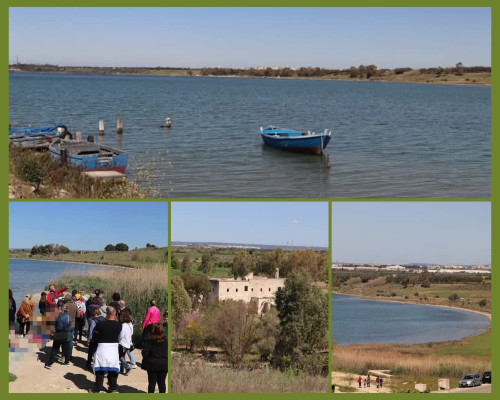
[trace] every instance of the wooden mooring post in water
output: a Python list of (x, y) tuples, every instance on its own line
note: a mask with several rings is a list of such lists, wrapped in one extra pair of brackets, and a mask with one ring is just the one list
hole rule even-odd
[(99, 135), (104, 135), (105, 131), (104, 133), (104, 120), (100, 120), (99, 123)]
[(68, 150), (66, 149), (60, 149), (60, 159), (61, 165), (66, 165), (68, 161)]
[(172, 121), (171, 117), (167, 117), (165, 120), (165, 127), (167, 128), (171, 128)]
[(117, 120), (117, 134), (122, 134), (123, 132), (123, 119), (119, 118)]
[(77, 142), (81, 142), (82, 138), (82, 133), (79, 131), (78, 130), (75, 134), (75, 139)]

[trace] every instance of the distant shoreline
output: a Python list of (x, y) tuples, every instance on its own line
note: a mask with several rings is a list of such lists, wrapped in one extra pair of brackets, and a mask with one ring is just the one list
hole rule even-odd
[(18, 71), (9, 71), (9, 74), (26, 74), (30, 73), (37, 74), (79, 75), (122, 76), (170, 77), (203, 78), (241, 78), (246, 79), (250, 78), (261, 79), (286, 80), (302, 80), (325, 81), (348, 82), (368, 82), (391, 83), (420, 84), (430, 85), (475, 86), (480, 86), (491, 87), (491, 82), (447, 81), (449, 80), (431, 81), (418, 81), (405, 79), (401, 80), (395, 80), (379, 78), (380, 79), (341, 78), (296, 76), (290, 77), (261, 76), (243, 75), (190, 75), (179, 73), (160, 74), (148, 73), (110, 73), (94, 71), (92, 72), (65, 71), (26, 71), (20, 70)]
[(65, 261), (49, 259), (28, 258), (10, 257), (9, 256), (9, 260), (13, 259), (16, 260), (38, 261), (56, 262), (59, 263), (75, 264), (80, 265), (89, 265), (96, 266), (113, 268), (130, 269), (136, 269), (136, 268), (128, 266), (111, 265), (107, 264), (98, 263), (92, 262), (87, 262)]
[(426, 306), (437, 307), (452, 309), (465, 311), (474, 313), (482, 315), (487, 317), (491, 321), (491, 313), (476, 310), (472, 310), (456, 307), (446, 305), (442, 305), (423, 303), (418, 302), (414, 301), (405, 301), (385, 299), (377, 299), (370, 297), (361, 296), (361, 295), (346, 294), (332, 291), (331, 294), (361, 298), (363, 300), (367, 300), (381, 302), (387, 302), (405, 304), (410, 304)]

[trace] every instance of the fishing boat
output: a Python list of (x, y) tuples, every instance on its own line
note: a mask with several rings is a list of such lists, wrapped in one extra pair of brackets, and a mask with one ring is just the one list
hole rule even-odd
[(54, 125), (42, 127), (18, 128), (13, 128), (9, 126), (9, 143), (14, 146), (35, 149), (47, 149), (52, 141), (57, 138), (70, 139), (73, 137), (65, 125), (59, 124), (54, 124)]
[(326, 129), (321, 133), (307, 131), (305, 132), (301, 132), (289, 129), (270, 126), (265, 128), (260, 128), (261, 135), (263, 140), (266, 145), (291, 151), (320, 155), (323, 153), (331, 138), (331, 130)]
[(52, 157), (73, 166), (81, 167), (86, 171), (115, 171), (123, 173), (127, 167), (128, 156), (125, 151), (108, 146), (95, 143), (90, 135), (86, 141), (82, 141), (57, 139), (48, 146)]

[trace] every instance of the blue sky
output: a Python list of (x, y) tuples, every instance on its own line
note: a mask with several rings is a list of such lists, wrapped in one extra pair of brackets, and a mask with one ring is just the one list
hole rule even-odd
[(9, 62), (38, 63), (51, 63), (60, 65), (201, 67), (208, 66), (241, 67), (271, 65), (297, 67), (312, 66), (335, 68), (374, 64), (380, 68), (409, 67), (451, 66), (461, 61), (465, 66), (480, 65), (491, 66), (491, 8), (233, 8), (46, 8), (12, 7), (10, 11), (9, 26)]
[(171, 233), (173, 241), (204, 242), (212, 242), (301, 246), (328, 247), (328, 203), (324, 202), (187, 202), (183, 203), (172, 203), (171, 215), (172, 221)]
[(54, 243), (67, 246), (72, 250), (103, 250), (107, 244), (126, 243), (131, 250), (136, 247), (143, 248), (148, 243), (163, 247), (168, 245), (168, 204), (163, 202), (9, 202), (9, 248), (30, 248), (34, 245)]
[(334, 262), (399, 263), (476, 264), (491, 264), (491, 206), (488, 202), (339, 202), (332, 205), (332, 256)]

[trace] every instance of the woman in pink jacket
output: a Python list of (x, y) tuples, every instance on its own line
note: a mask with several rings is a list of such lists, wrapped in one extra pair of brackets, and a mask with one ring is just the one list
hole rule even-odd
[(156, 306), (156, 302), (153, 298), (150, 303), (150, 306), (147, 311), (146, 315), (142, 324), (143, 331), (142, 340), (143, 338), (143, 343), (148, 340), (149, 335), (151, 331), (152, 325), (160, 321), (160, 310)]

